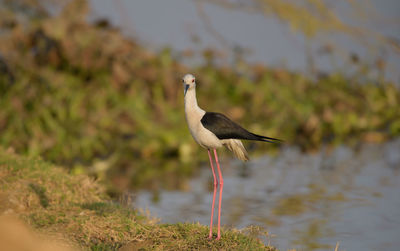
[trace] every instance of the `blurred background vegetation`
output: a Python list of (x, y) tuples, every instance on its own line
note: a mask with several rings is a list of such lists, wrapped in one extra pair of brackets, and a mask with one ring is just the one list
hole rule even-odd
[[(229, 66), (218, 64), (218, 51), (207, 49), (202, 52), (204, 64), (189, 68), (182, 64), (171, 49), (166, 48), (158, 52), (151, 51), (113, 26), (105, 19), (88, 21), (89, 3), (82, 0), (66, 1), (2, 0), (0, 11), (0, 144), (19, 153), (36, 156), (67, 167), (74, 173), (84, 172), (98, 176), (113, 186), (116, 191), (128, 188), (181, 188), (183, 177), (189, 177), (206, 157), (192, 139), (187, 129), (184, 116), (181, 77), (189, 71), (198, 77), (198, 103), (209, 110), (223, 112), (255, 132), (283, 139), (287, 145), (295, 145), (306, 151), (316, 150), (322, 145), (350, 144), (357, 145), (366, 142), (382, 142), (400, 135), (400, 94), (397, 83), (386, 80), (380, 74), (369, 78), (368, 71), (384, 71), (385, 63), (379, 60), (373, 69), (360, 61), (357, 55), (348, 55), (348, 67), (359, 69), (352, 74), (315, 72), (309, 75), (293, 72), (283, 68), (270, 68), (260, 64), (247, 63), (242, 57)], [(320, 30), (341, 30), (358, 35), (362, 32), (339, 21), (321, 0), (307, 1), (307, 9), (286, 1), (266, 1), (257, 1), (261, 8), (234, 4), (230, 1), (207, 1), (229, 8), (240, 8), (246, 11), (260, 11), (267, 15), (271, 13), (310, 38)], [(252, 151), (278, 150), (278, 146), (257, 144), (252, 146)], [(398, 43), (377, 34), (379, 40), (398, 51)]]

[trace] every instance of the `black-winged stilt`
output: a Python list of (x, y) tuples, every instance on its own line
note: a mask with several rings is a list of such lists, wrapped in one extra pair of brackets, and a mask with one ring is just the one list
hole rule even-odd
[[(223, 179), (218, 159), (216, 148), (224, 146), (233, 152), (236, 157), (243, 161), (249, 160), (248, 153), (240, 140), (254, 140), (274, 143), (281, 140), (255, 134), (248, 131), (232, 121), (227, 117), (221, 113), (207, 112), (201, 109), (197, 103), (195, 86), (196, 87), (195, 77), (190, 74), (186, 74), (183, 79), (185, 111), (186, 119), (190, 132), (197, 143), (202, 147), (207, 149), (214, 180), (214, 185), (212, 207), (210, 225), (209, 239), (212, 239), (212, 232), (214, 208), (217, 187), (220, 186), (219, 194), (218, 223), (217, 240), (221, 238), (220, 229), (221, 204), (223, 187)], [(219, 178), (217, 180), (212, 158), (211, 150), (213, 150)]]

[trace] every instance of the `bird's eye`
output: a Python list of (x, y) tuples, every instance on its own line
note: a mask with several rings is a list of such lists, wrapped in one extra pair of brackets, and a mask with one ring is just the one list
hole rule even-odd
[(195, 81), (195, 79), (192, 79), (192, 83), (196, 82)]
[(183, 84), (185, 81), (183, 78), (182, 80)]

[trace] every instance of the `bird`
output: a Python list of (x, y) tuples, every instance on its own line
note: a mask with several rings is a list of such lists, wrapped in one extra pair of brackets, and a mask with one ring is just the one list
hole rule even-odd
[[(223, 146), (229, 149), (239, 159), (243, 161), (249, 161), (249, 156), (241, 140), (247, 140), (260, 141), (274, 143), (278, 143), (282, 140), (255, 134), (250, 132), (231, 120), (226, 116), (220, 113), (214, 112), (206, 112), (198, 106), (196, 95), (196, 82), (195, 77), (191, 74), (186, 74), (182, 79), (184, 91), (184, 107), (186, 120), (190, 132), (195, 141), (202, 147), (207, 149), (214, 182), (210, 226), (208, 239), (213, 239), (213, 234), (212, 229), (213, 225), (214, 209), (217, 189), (219, 185), (218, 223), (217, 234), (216, 240), (221, 239), (220, 227), (221, 219), (221, 206), (223, 187), (224, 183), (216, 149), (220, 148)], [(218, 180), (217, 178), (212, 157), (213, 151), (218, 174)]]

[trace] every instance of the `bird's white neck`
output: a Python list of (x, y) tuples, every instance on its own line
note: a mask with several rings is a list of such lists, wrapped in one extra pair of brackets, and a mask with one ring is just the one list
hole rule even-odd
[(185, 110), (186, 116), (194, 115), (194, 114), (203, 116), (205, 113), (205, 111), (200, 108), (197, 103), (196, 95), (196, 91), (195, 88), (190, 88), (187, 92), (184, 98)]

